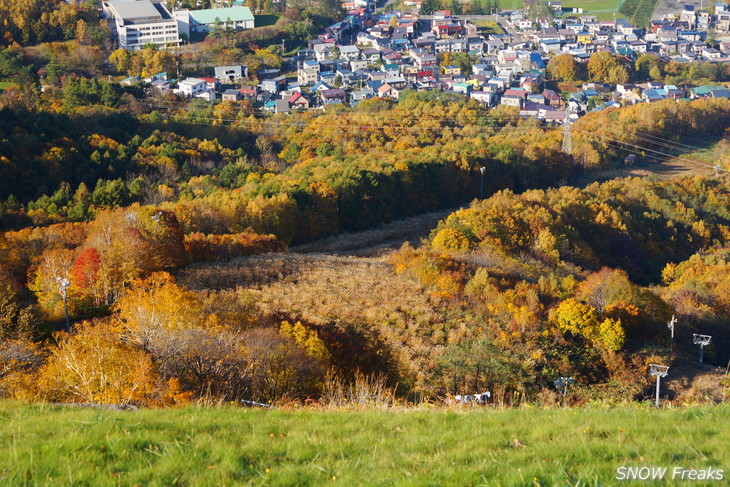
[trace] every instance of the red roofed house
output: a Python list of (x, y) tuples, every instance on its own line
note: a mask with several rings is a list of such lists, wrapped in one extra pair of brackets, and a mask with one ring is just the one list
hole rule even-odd
[(399, 91), (387, 83), (384, 83), (378, 90), (378, 97), (388, 97), (398, 99)]
[(288, 100), (289, 107), (292, 109), (305, 110), (309, 108), (310, 104), (307, 98), (300, 92), (295, 92)]
[(563, 103), (561, 98), (554, 90), (545, 89), (542, 94), (545, 99), (547, 104), (552, 107), (557, 108), (561, 107)]
[(197, 79), (199, 79), (203, 80), (206, 82), (206, 86), (208, 90), (216, 91), (218, 88), (218, 81), (216, 78), (206, 77), (201, 77)]

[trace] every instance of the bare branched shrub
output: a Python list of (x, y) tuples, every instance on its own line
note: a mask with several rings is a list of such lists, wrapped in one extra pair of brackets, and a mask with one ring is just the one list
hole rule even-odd
[(323, 406), (331, 408), (381, 408), (392, 407), (395, 403), (395, 390), (387, 386), (387, 379), (385, 375), (376, 373), (364, 374), (358, 370), (352, 380), (348, 380), (330, 368), (325, 377), (322, 398), (320, 402)]

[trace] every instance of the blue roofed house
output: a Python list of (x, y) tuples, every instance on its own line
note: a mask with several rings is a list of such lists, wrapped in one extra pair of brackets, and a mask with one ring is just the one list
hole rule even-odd
[(546, 65), (542, 57), (539, 53), (533, 52), (534, 53), (530, 53), (529, 59), (531, 64), (534, 68), (538, 70), (543, 71), (546, 69)]

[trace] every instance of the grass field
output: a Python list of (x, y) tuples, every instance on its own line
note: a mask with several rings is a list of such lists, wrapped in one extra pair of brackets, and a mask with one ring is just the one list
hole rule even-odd
[(275, 15), (255, 15), (255, 21), (254, 26), (255, 28), (275, 25), (281, 16)]
[(6, 89), (17, 86), (17, 83), (14, 82), (0, 81), (0, 93), (1, 93)]
[[(586, 12), (594, 10), (601, 10), (616, 9), (620, 0), (564, 0), (562, 3), (564, 7), (582, 7)], [(500, 6), (502, 9), (513, 10), (519, 10), (523, 8), (523, 0), (500, 0)]]
[(612, 10), (617, 8), (621, 0), (563, 0), (563, 7), (582, 7), (586, 13), (587, 12), (598, 10)]
[(658, 0), (625, 0), (621, 7), (620, 11), (630, 20), (630, 22), (638, 27), (644, 27), (648, 25), (650, 21)]
[[(0, 485), (146, 485), (155, 486), (190, 485), (423, 485), (566, 486), (639, 484), (615, 481), (618, 467), (668, 467), (667, 480), (673, 468), (724, 469), (726, 479), (730, 471), (729, 426), (730, 406), (655, 411), (651, 407), (560, 409), (370, 411), (334, 412), (190, 408), (173, 410), (107, 411), (0, 403)], [(722, 482), (665, 482), (660, 485), (727, 485)]]
[(503, 28), (496, 22), (492, 21), (476, 21), (475, 24), (477, 26), (479, 33), (483, 35), (494, 34), (504, 34), (505, 32)]

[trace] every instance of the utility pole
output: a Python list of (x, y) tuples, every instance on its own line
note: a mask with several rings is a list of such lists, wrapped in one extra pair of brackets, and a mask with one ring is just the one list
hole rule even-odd
[(484, 199), (484, 177), (486, 169), (484, 166), (480, 167), (480, 199)]
[(572, 153), (572, 138), (570, 130), (570, 122), (569, 118), (568, 109), (566, 106), (565, 118), (563, 123), (564, 125), (564, 131), (562, 147), (561, 151), (566, 154), (571, 155)]
[(668, 325), (667, 325), (671, 332), (670, 349), (670, 351), (673, 351), (673, 343), (675, 327), (677, 321), (674, 315), (673, 314), (671, 319), (668, 323)]
[(57, 281), (59, 288), (64, 306), (65, 316), (65, 324), (66, 332), (70, 332), (70, 325), (68, 304), (67, 297), (67, 290), (70, 285), (69, 279), (64, 278), (57, 278)]

